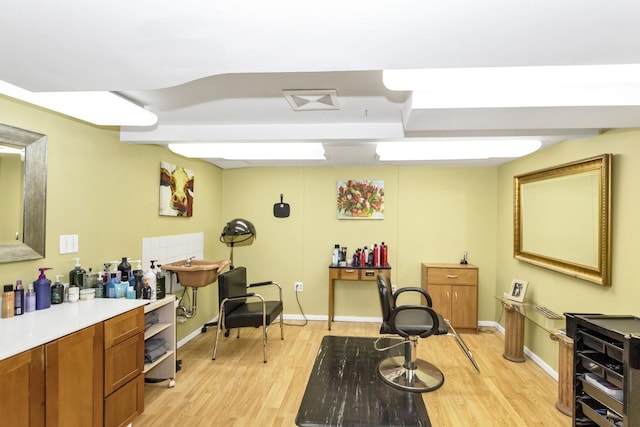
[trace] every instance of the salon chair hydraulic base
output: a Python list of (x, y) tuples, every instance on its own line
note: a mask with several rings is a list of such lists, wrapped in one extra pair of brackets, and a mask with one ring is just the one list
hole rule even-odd
[(430, 363), (419, 359), (414, 362), (413, 369), (408, 369), (405, 365), (406, 360), (405, 357), (398, 356), (383, 360), (378, 367), (378, 373), (383, 381), (392, 386), (410, 392), (427, 392), (435, 390), (442, 386), (444, 382), (444, 375), (439, 369)]

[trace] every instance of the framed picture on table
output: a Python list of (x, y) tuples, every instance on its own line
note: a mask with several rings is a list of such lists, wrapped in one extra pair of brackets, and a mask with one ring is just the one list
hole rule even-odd
[(509, 291), (506, 297), (510, 300), (522, 303), (524, 300), (528, 284), (528, 282), (522, 280), (514, 279), (511, 284)]

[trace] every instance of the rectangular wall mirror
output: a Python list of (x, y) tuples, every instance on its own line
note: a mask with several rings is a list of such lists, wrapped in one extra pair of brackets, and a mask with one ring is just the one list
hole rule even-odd
[(514, 177), (514, 258), (605, 286), (610, 286), (611, 252), (611, 154), (604, 154), (599, 156), (528, 173)]

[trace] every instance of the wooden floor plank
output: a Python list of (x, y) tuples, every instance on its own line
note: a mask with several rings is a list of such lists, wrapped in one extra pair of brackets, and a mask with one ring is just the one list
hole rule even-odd
[[(266, 363), (262, 362), (261, 329), (243, 329), (238, 340), (233, 332), (230, 337), (221, 337), (216, 361), (211, 360), (215, 330), (199, 335), (177, 351), (183, 367), (178, 373), (175, 388), (168, 388), (167, 383), (145, 384), (145, 412), (133, 422), (134, 427), (186, 425), (231, 427), (278, 426), (293, 426), (321, 340), (326, 335), (379, 337), (379, 325), (374, 323), (337, 322), (332, 324), (332, 331), (327, 331), (325, 322), (309, 322), (305, 327), (285, 325), (285, 340), (281, 341), (277, 324), (270, 327)], [(560, 413), (554, 406), (557, 399), (557, 382), (528, 358), (525, 363), (512, 363), (503, 358), (504, 336), (490, 332), (462, 335), (480, 365), (481, 373), (477, 374), (451, 337), (437, 336), (419, 340), (418, 356), (438, 366), (445, 375), (445, 384), (436, 391), (422, 394), (433, 427), (486, 426), (548, 426), (569, 427), (572, 419)]]

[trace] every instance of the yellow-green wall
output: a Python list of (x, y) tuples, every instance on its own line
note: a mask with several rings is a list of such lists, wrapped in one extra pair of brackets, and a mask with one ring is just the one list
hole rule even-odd
[[(252, 246), (235, 248), (235, 264), (247, 266), (250, 281), (274, 280), (283, 285), (287, 313), (298, 314), (293, 287), (294, 281), (304, 281), (304, 291), (298, 296), (305, 314), (326, 316), (328, 311), (328, 269), (334, 244), (346, 246), (350, 257), (356, 248), (384, 241), (389, 247), (389, 263), (392, 267), (392, 281), (401, 286), (420, 286), (420, 265), (424, 262), (445, 262), (458, 263), (465, 251), (469, 251), (469, 262), (480, 266), (480, 319), (494, 318), (491, 303), (495, 287), (495, 251), (497, 188), (497, 168), (407, 167), (292, 167), (288, 168), (258, 168), (225, 170), (223, 174), (223, 217), (228, 218), (240, 217), (250, 220), (257, 228), (257, 238)], [(336, 181), (346, 179), (384, 180), (385, 193), (384, 220), (338, 220), (336, 213)], [(376, 285), (340, 281), (336, 288), (336, 316), (380, 317), (380, 310)], [(279, 201), (280, 192), (284, 194), (284, 200), (291, 205), (291, 217), (282, 219), (273, 217), (273, 204)]]
[[(254, 245), (235, 248), (235, 264), (247, 266), (250, 281), (274, 280), (283, 284), (286, 314), (299, 314), (292, 282), (304, 281), (304, 290), (298, 297), (306, 315), (326, 316), (328, 308), (328, 268), (334, 243), (347, 247), (350, 256), (356, 247), (384, 241), (388, 244), (393, 281), (400, 286), (419, 286), (421, 262), (457, 262), (467, 250), (470, 262), (480, 267), (479, 320), (494, 321), (501, 319), (501, 309), (493, 298), (507, 289), (513, 277), (529, 281), (527, 299), (561, 313), (571, 311), (635, 314), (636, 283), (634, 259), (640, 232), (635, 222), (640, 215), (636, 184), (640, 181), (640, 130), (616, 131), (583, 141), (567, 141), (499, 167), (316, 167), (260, 168), (222, 170), (210, 164), (177, 156), (163, 147), (121, 144), (117, 128), (99, 128), (0, 96), (1, 122), (48, 135), (47, 257), (43, 260), (0, 264), (0, 281), (9, 282), (35, 280), (39, 266), (54, 267), (50, 275), (69, 273), (74, 255), (58, 255), (58, 236), (78, 233), (83, 267), (100, 268), (102, 263), (124, 256), (140, 258), (142, 238), (198, 232), (205, 234), (205, 258), (216, 259), (228, 256), (230, 250), (217, 240), (225, 222), (238, 216), (252, 221), (258, 230)], [(613, 248), (612, 287), (605, 288), (513, 259), (513, 176), (607, 152), (613, 153)], [(377, 179), (385, 182), (385, 220), (338, 220), (336, 216), (336, 182), (343, 179)], [(189, 167), (196, 175), (194, 216), (190, 219), (158, 216), (158, 168), (161, 160)], [(375, 285), (340, 282), (336, 291), (336, 315), (346, 317), (379, 317), (379, 309)], [(214, 285), (199, 291), (198, 316), (178, 326), (178, 339), (200, 329), (201, 324), (217, 315), (217, 292)], [(540, 328), (527, 327), (526, 345), (552, 367), (557, 368), (557, 347)], [(280, 192), (291, 206), (290, 218), (275, 218), (272, 212), (273, 204), (279, 201)]]
[[(513, 278), (530, 281), (525, 300), (548, 307), (557, 313), (570, 312), (591, 312), (611, 314), (640, 314), (636, 304), (639, 292), (636, 266), (637, 244), (640, 238), (640, 227), (636, 224), (640, 214), (640, 202), (637, 196), (640, 179), (640, 129), (607, 132), (597, 137), (584, 140), (563, 142), (521, 159), (502, 165), (498, 170), (498, 192), (497, 277), (496, 294), (507, 290)], [(613, 153), (612, 195), (612, 287), (604, 287), (513, 259), (513, 176), (598, 155), (604, 153)], [(557, 344), (548, 339), (548, 333), (527, 323), (525, 345), (557, 370)]]
[[(204, 254), (206, 258), (218, 259), (226, 254), (217, 239), (222, 224), (221, 207), (222, 171), (209, 163), (183, 158), (162, 147), (131, 145), (119, 142), (119, 129), (99, 128), (0, 96), (0, 122), (47, 135), (47, 152), (48, 160), (46, 216), (46, 259), (6, 264), (0, 264), (0, 279), (4, 283), (14, 283), (19, 278), (25, 283), (35, 280), (38, 275), (38, 267), (53, 267), (47, 276), (53, 280), (56, 274), (65, 274), (65, 281), (74, 264), (71, 258), (80, 257), (83, 268), (103, 269), (102, 263), (126, 257), (137, 259), (142, 258), (142, 238), (186, 233), (205, 232)], [(159, 197), (159, 174), (160, 160), (184, 166), (192, 170), (196, 176), (195, 189), (194, 216), (190, 218), (162, 217), (158, 215)], [(178, 325), (178, 336), (182, 337), (197, 328), (192, 325), (205, 323), (216, 315), (217, 297), (212, 286), (199, 293), (198, 316), (188, 324)], [(59, 255), (59, 235), (77, 234), (79, 238), (79, 253)]]

